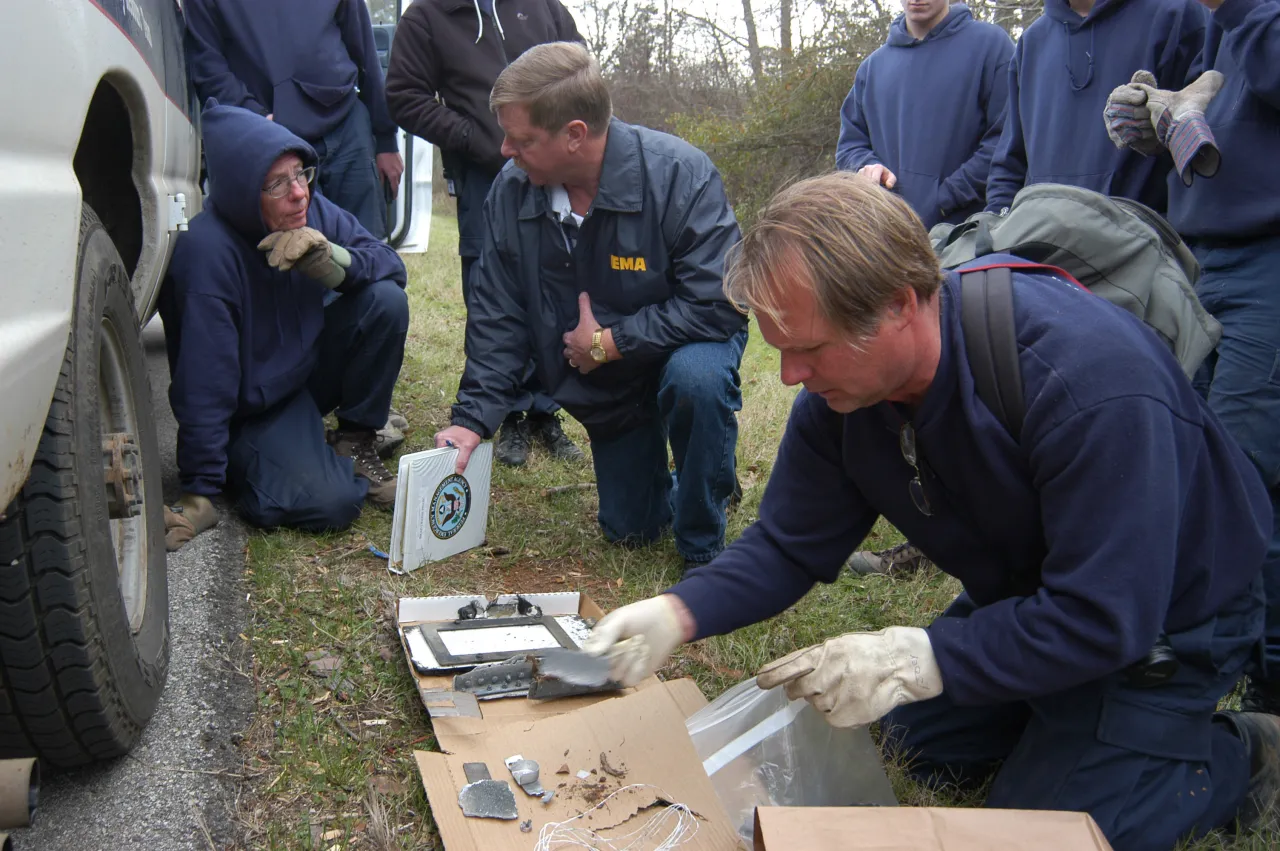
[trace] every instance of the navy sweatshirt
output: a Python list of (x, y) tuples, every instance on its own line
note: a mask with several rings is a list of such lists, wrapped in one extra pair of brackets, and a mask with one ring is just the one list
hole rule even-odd
[(1100, 0), (1087, 17), (1082, 18), (1063, 0), (1045, 0), (1045, 13), (1030, 26), (1018, 42), (1009, 71), (1009, 108), (988, 180), (987, 209), (996, 212), (1010, 205), (1018, 189), (1037, 183), (1066, 184), (1136, 200), (1163, 214), (1167, 208), (1166, 178), (1173, 165), (1167, 153), (1153, 158), (1115, 147), (1107, 135), (1103, 114), (1107, 97), (1115, 87), (1129, 82), (1135, 70), (1151, 70), (1162, 88), (1180, 90), (1204, 43), (1205, 19), (1197, 0)]
[(843, 103), (836, 163), (838, 170), (857, 170), (872, 163), (886, 166), (898, 179), (894, 189), (910, 204), (928, 228), (942, 221), (957, 223), (984, 208), (988, 170), (999, 138), (1006, 101), (1008, 79), (1007, 68), (1014, 49), (1011, 39), (1000, 27), (974, 20), (966, 5), (952, 5), (946, 18), (919, 41), (908, 32), (903, 15), (893, 21), (886, 42), (858, 66), (853, 87)]
[(1223, 159), (1219, 171), (1211, 180), (1196, 176), (1191, 187), (1185, 187), (1175, 173), (1169, 181), (1169, 221), (1184, 238), (1252, 239), (1280, 234), (1280, 106), (1280, 2), (1276, 0), (1228, 0), (1211, 16), (1205, 49), (1188, 82), (1205, 70), (1216, 69), (1227, 77), (1224, 86), (1205, 112)]
[[(1267, 490), (1250, 462), (1197, 395), (1164, 344), (1140, 321), (1093, 294), (1053, 277), (1016, 273), (1015, 318), (1027, 409), (1020, 446), (976, 396), (959, 320), (958, 276), (950, 272), (941, 291), (941, 357), (935, 378), (912, 418), (931, 516), (926, 517), (913, 505), (907, 484), (914, 474), (900, 453), (898, 436), (904, 410), (888, 402), (840, 416), (819, 397), (803, 392), (796, 399), (756, 521), (716, 559), (672, 588), (695, 616), (698, 637), (722, 633), (771, 617), (795, 603), (818, 581), (835, 582), (847, 557), (883, 515), (945, 572), (957, 577), (979, 609), (967, 618), (938, 617), (928, 629), (947, 693), (960, 705), (988, 705), (1049, 694), (1111, 674), (1147, 655), (1161, 630), (1174, 633), (1207, 620), (1257, 579), (1272, 527)], [(1013, 571), (1040, 564), (1043, 586), (1031, 596), (1013, 596), (1007, 584)]]
[(224, 105), (236, 105), (273, 118), (303, 139), (316, 142), (345, 119), (358, 95), (370, 113), (377, 153), (397, 152), (396, 127), (387, 109), (383, 75), (374, 43), (369, 12), (365, 0), (186, 0), (184, 8), (187, 25), (186, 45), (189, 73), (202, 102), (212, 97)]
[[(183, 492), (213, 495), (224, 485), (230, 431), (238, 418), (264, 411), (303, 389), (318, 357), (318, 342), (324, 321), (325, 287), (300, 272), (273, 270), (256, 244), (268, 233), (261, 216), (261, 188), (270, 166), (283, 154), (295, 151), (307, 166), (316, 164), (316, 154), (307, 144), (279, 124), (237, 107), (211, 105), (202, 115), (202, 131), (211, 189), (203, 212), (191, 221), (189, 231), (179, 238), (159, 302), (171, 370), (170, 402), (178, 424), (177, 460)], [(384, 278), (406, 285), (405, 268), (395, 251), (369, 234), (352, 215), (313, 193), (306, 223), (349, 251), (352, 261), (339, 292), (352, 292)]]

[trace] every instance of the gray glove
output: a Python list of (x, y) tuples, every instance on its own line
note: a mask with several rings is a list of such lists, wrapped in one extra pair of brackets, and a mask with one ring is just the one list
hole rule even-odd
[(1225, 82), (1224, 76), (1218, 71), (1207, 71), (1194, 82), (1179, 92), (1158, 89), (1147, 85), (1138, 85), (1146, 94), (1146, 102), (1158, 141), (1172, 153), (1176, 168), (1185, 185), (1192, 185), (1193, 172), (1204, 177), (1212, 177), (1220, 167), (1221, 155), (1205, 118), (1204, 111)]
[(1157, 155), (1161, 148), (1147, 103), (1147, 91), (1139, 86), (1155, 87), (1157, 80), (1151, 72), (1140, 69), (1133, 74), (1130, 83), (1117, 87), (1108, 97), (1104, 111), (1104, 120), (1109, 136), (1117, 148), (1129, 148), (1145, 156)]

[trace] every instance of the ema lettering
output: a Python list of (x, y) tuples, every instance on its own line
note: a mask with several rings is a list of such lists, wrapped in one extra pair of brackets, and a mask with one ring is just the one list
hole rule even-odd
[(611, 268), (615, 270), (636, 271), (642, 272), (647, 270), (645, 259), (642, 257), (621, 257), (614, 255), (610, 255), (610, 262)]

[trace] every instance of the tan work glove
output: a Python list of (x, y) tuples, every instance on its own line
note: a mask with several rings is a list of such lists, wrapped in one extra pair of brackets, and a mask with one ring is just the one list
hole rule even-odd
[(1161, 149), (1147, 103), (1147, 92), (1141, 86), (1154, 87), (1157, 83), (1155, 76), (1147, 70), (1139, 70), (1133, 73), (1130, 83), (1115, 88), (1108, 97), (1104, 110), (1104, 122), (1109, 136), (1117, 148), (1129, 148), (1145, 156), (1157, 155)]
[(784, 685), (789, 700), (805, 699), (835, 727), (864, 726), (878, 720), (896, 707), (935, 697), (944, 691), (941, 676), (926, 630), (912, 627), (892, 627), (875, 633), (850, 633), (793, 653), (763, 667), (757, 676), (757, 684), (762, 690)]
[(581, 649), (588, 654), (608, 657), (612, 679), (625, 686), (634, 686), (652, 674), (664, 664), (674, 650), (687, 639), (686, 631), (692, 620), (680, 599), (668, 593), (625, 606), (605, 615)]
[(168, 552), (175, 552), (197, 535), (217, 525), (219, 519), (217, 511), (209, 498), (202, 495), (184, 493), (173, 507), (165, 506), (164, 511), (166, 548)]
[(294, 269), (321, 283), (330, 289), (334, 289), (342, 283), (351, 261), (350, 255), (343, 247), (334, 245), (318, 230), (308, 227), (284, 231), (276, 231), (264, 238), (258, 245), (259, 250), (268, 252), (267, 263), (282, 272)]
[(1176, 168), (1185, 185), (1192, 185), (1193, 173), (1212, 178), (1220, 166), (1221, 156), (1212, 132), (1205, 118), (1205, 110), (1225, 82), (1225, 78), (1219, 71), (1207, 71), (1193, 83), (1178, 92), (1158, 89), (1146, 84), (1137, 87), (1146, 93), (1146, 103), (1157, 138), (1172, 154)]

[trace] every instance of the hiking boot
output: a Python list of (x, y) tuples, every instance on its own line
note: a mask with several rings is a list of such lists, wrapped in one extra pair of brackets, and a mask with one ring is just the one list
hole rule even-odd
[(564, 434), (558, 415), (554, 414), (530, 414), (527, 420), (530, 434), (541, 442), (554, 458), (565, 461), (582, 461), (585, 457), (583, 451)]
[(393, 408), (390, 408), (387, 425), (403, 431), (409, 427), (409, 423), (406, 417), (400, 412)]
[(862, 574), (914, 573), (931, 564), (926, 556), (917, 548), (907, 541), (889, 549), (875, 552), (867, 551), (857, 551), (848, 560), (848, 566), (854, 573)]
[(509, 466), (521, 466), (527, 461), (530, 445), (529, 425), (522, 413), (517, 412), (508, 415), (499, 430), (494, 448), (494, 456), (500, 462)]
[(335, 431), (331, 444), (335, 454), (353, 459), (355, 474), (368, 480), (370, 484), (366, 500), (379, 508), (390, 508), (394, 506), (397, 488), (397, 479), (386, 467), (376, 451), (375, 444), (376, 436), (374, 432)]
[(375, 451), (382, 459), (390, 458), (394, 453), (405, 441), (405, 436), (401, 429), (395, 425), (389, 420), (387, 424), (376, 432), (374, 440)]
[(1241, 711), (1248, 713), (1263, 713), (1280, 717), (1280, 684), (1259, 681), (1250, 676), (1241, 699)]
[(1260, 820), (1272, 821), (1276, 818), (1275, 806), (1280, 795), (1280, 717), (1262, 713), (1228, 711), (1217, 714), (1230, 724), (1249, 752), (1250, 774), (1246, 797), (1238, 812), (1240, 827), (1246, 830), (1259, 825)]

